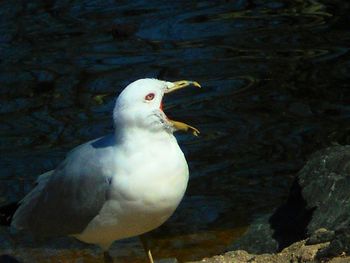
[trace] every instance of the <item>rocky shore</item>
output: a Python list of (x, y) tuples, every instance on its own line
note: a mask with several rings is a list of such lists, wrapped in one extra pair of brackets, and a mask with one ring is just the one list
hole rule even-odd
[(321, 262), (340, 263), (346, 263), (350, 262), (350, 257), (343, 253), (338, 256), (326, 257), (320, 257), (322, 251), (325, 251), (330, 248), (330, 242), (321, 243), (317, 244), (308, 244), (308, 240), (304, 240), (295, 243), (284, 249), (280, 253), (264, 254), (257, 255), (255, 254), (251, 254), (243, 250), (238, 250), (226, 253), (222, 255), (211, 257), (213, 258), (206, 258), (200, 261), (192, 262), (190, 263), (197, 263), (201, 262), (212, 263), (244, 263), (248, 262), (261, 263), (315, 263)]
[(350, 262), (350, 146), (333, 146), (315, 153), (298, 174), (291, 189), (287, 202), (283, 204), (270, 214), (265, 215), (255, 221), (244, 235), (230, 247), (232, 251), (225, 254), (204, 259), (197, 262), (250, 262), (263, 263), (297, 262), (301, 263), (322, 262)]

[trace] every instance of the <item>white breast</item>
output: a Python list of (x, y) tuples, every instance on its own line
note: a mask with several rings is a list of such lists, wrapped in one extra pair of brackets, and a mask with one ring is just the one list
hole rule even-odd
[(113, 177), (108, 199), (97, 216), (90, 222), (83, 232), (75, 237), (87, 243), (99, 244), (102, 248), (107, 249), (114, 240), (135, 236), (147, 232), (156, 228), (166, 221), (172, 214), (180, 202), (186, 190), (188, 179), (188, 167), (185, 158), (174, 137), (170, 136), (169, 138), (149, 141), (143, 140), (143, 144), (133, 145), (128, 143), (127, 147), (118, 147), (115, 152), (116, 166), (115, 174)]

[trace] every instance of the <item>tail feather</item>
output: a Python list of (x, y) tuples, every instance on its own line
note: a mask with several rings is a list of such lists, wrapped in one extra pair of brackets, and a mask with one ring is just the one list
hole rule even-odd
[(0, 225), (6, 226), (10, 226), (11, 224), (12, 219), (15, 212), (19, 206), (19, 204), (18, 202), (14, 202), (0, 207)]

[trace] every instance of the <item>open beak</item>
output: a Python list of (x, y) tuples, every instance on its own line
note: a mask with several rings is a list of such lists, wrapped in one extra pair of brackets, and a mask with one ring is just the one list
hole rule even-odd
[[(170, 82), (166, 90), (165, 89), (165, 93), (170, 93), (176, 90), (178, 90), (187, 87), (192, 86), (196, 87), (201, 88), (200, 84), (199, 83), (195, 81), (181, 80), (182, 81)], [(178, 130), (186, 132), (191, 132), (194, 136), (198, 136), (200, 132), (199, 131), (199, 130), (194, 127), (184, 123), (183, 122), (175, 121), (168, 119), (169, 123), (177, 130)]]

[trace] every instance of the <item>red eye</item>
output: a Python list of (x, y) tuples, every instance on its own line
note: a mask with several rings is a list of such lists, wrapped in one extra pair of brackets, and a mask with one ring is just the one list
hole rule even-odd
[(149, 93), (149, 94), (145, 96), (145, 100), (150, 101), (154, 99), (155, 95), (154, 93)]

